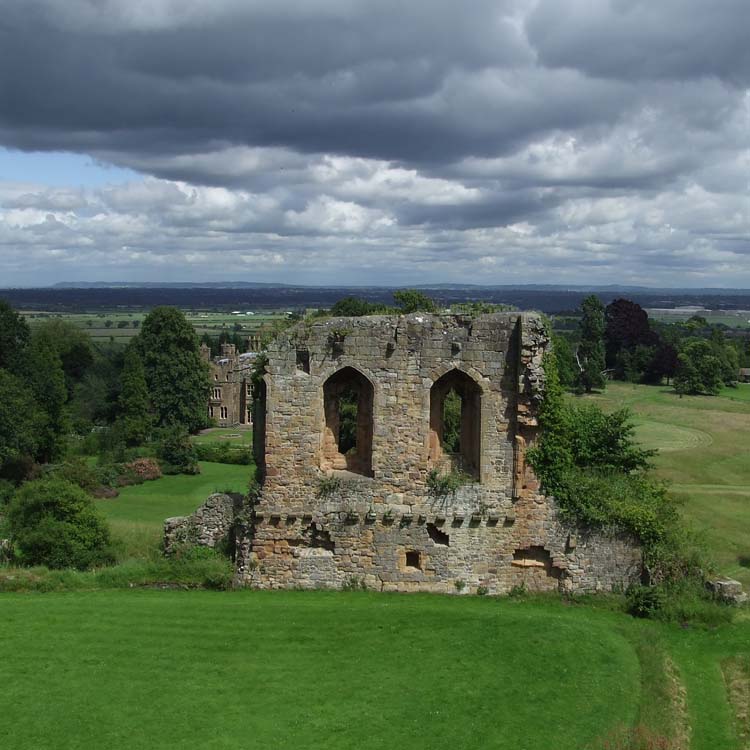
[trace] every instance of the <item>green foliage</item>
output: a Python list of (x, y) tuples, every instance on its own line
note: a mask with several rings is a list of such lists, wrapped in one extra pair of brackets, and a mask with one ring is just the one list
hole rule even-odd
[(43, 462), (49, 462), (57, 459), (64, 453), (66, 438), (70, 430), (69, 414), (66, 406), (68, 395), (62, 363), (59, 353), (45, 336), (33, 336), (28, 357), (28, 381), (34, 394), (36, 403), (43, 416), (38, 427), (37, 437), (38, 441), (38, 459)]
[(632, 416), (628, 409), (623, 408), (607, 414), (596, 406), (590, 404), (577, 407), (565, 407), (568, 413), (566, 424), (568, 431), (568, 441), (575, 465), (582, 468), (628, 473), (649, 469), (651, 460), (656, 454), (657, 450), (645, 450), (639, 447), (635, 440)]
[(339, 422), (338, 445), (339, 451), (343, 454), (356, 449), (357, 439), (358, 413), (359, 394), (357, 390), (347, 388), (340, 392), (338, 399)]
[(40, 453), (40, 434), (46, 423), (46, 417), (39, 408), (33, 393), (22, 380), (7, 370), (0, 369), (0, 467), (13, 460), (17, 460), (25, 456), (33, 458)]
[(437, 469), (432, 469), (427, 476), (427, 487), (430, 494), (437, 498), (443, 498), (454, 494), (460, 487), (465, 485), (474, 481), (471, 476), (459, 471), (453, 471), (443, 474)]
[(23, 565), (45, 565), (51, 568), (75, 568), (81, 570), (112, 562), (108, 525), (95, 508), (91, 499), (84, 490), (68, 481), (55, 479), (43, 479), (27, 483), (16, 492), (7, 509), (7, 522), (16, 556)]
[(604, 306), (599, 298), (595, 295), (591, 295), (584, 299), (581, 305), (582, 317), (580, 323), (580, 342), (577, 353), (579, 364), (579, 370), (575, 378), (575, 386), (579, 391), (589, 393), (595, 388), (600, 389), (605, 386), (604, 374), (605, 366), (605, 350), (604, 346), (605, 316)]
[(562, 513), (573, 521), (592, 527), (626, 532), (637, 536), (644, 545), (647, 569), (653, 581), (665, 581), (687, 574), (699, 579), (703, 573), (702, 558), (681, 527), (675, 501), (668, 496), (665, 486), (648, 475), (647, 470), (654, 452), (641, 449), (635, 442), (629, 413), (623, 409), (606, 415), (594, 406), (575, 407), (565, 404), (556, 371), (554, 357), (546, 356), (544, 363), (547, 385), (539, 419), (542, 432), (540, 440), (528, 453), (528, 459), (541, 481), (544, 491), (556, 497)]
[(56, 352), (60, 359), (62, 365), (69, 399), (72, 395), (75, 385), (82, 379), (94, 362), (94, 353), (90, 336), (72, 323), (61, 319), (49, 319), (37, 326), (33, 331), (32, 342), (43, 342), (45, 346)]
[(30, 330), (24, 318), (19, 314), (4, 300), (0, 298), (0, 369), (4, 369), (14, 373), (19, 374), (25, 370), (24, 360), (30, 339)]
[(451, 389), (444, 399), (443, 408), (443, 424), (442, 447), (445, 452), (449, 454), (460, 454), (461, 418), (462, 402), (461, 398), (455, 390)]
[(342, 480), (336, 476), (323, 476), (318, 480), (317, 497), (320, 499), (329, 499), (339, 492), (342, 487)]
[(474, 317), (481, 315), (512, 311), (517, 309), (514, 305), (498, 303), (492, 303), (481, 301), (470, 301), (467, 302), (452, 304), (450, 309), (452, 314), (464, 315)]
[(330, 315), (336, 317), (359, 317), (363, 316), (381, 314), (387, 311), (387, 306), (377, 303), (371, 303), (361, 299), (352, 296), (348, 296), (334, 303), (329, 312)]
[(143, 444), (149, 437), (153, 422), (150, 411), (149, 396), (143, 363), (136, 347), (131, 346), (126, 350), (121, 377), (121, 388), (119, 400), (121, 430), (126, 445), (131, 446)]
[(186, 430), (180, 426), (175, 425), (164, 428), (160, 433), (157, 445), (157, 456), (163, 464), (163, 471), (167, 474), (196, 474), (200, 472), (197, 455), (196, 447), (190, 439)]
[(572, 388), (576, 377), (577, 367), (574, 353), (568, 340), (565, 336), (552, 332), (552, 349), (554, 353), (557, 365), (557, 371), (560, 384), (565, 388)]
[(677, 370), (674, 377), (674, 388), (680, 394), (702, 394), (715, 395), (719, 393), (723, 384), (723, 377), (724, 371), (722, 362), (715, 349), (709, 341), (698, 339), (687, 341), (679, 353)]
[(226, 442), (222, 443), (199, 443), (195, 444), (195, 450), (196, 456), (199, 461), (209, 461), (217, 463), (243, 465), (248, 465), (253, 463), (252, 452), (249, 447), (236, 448)]
[(201, 358), (196, 333), (180, 310), (170, 307), (156, 307), (144, 320), (134, 342), (143, 364), (148, 391), (156, 426), (178, 425), (191, 433), (206, 425), (206, 405), (209, 391), (208, 366)]
[(393, 297), (394, 301), (399, 308), (402, 314), (407, 314), (416, 312), (435, 313), (438, 311), (435, 301), (420, 291), (413, 289), (402, 289), (394, 292)]

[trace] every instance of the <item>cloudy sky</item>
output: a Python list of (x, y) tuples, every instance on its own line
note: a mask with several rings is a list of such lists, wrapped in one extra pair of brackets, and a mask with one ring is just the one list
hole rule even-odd
[(248, 280), (305, 283), (628, 283), (671, 286), (750, 286), (750, 2), (746, 0), (243, 0), (0, 0), (0, 286), (42, 284), (63, 280)]

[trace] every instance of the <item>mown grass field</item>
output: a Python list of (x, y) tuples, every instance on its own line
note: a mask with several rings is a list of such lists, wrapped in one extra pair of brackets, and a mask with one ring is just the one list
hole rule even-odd
[[(73, 594), (3, 595), (0, 625), (0, 732), (4, 746), (20, 749), (65, 748), (341, 748), (484, 748), (537, 750), (601, 750), (619, 728), (645, 725), (656, 735), (678, 738), (679, 744), (650, 746), (668, 748), (700, 750), (739, 749), (735, 712), (724, 684), (721, 665), (738, 654), (750, 654), (750, 626), (745, 622), (710, 631), (639, 621), (593, 606), (567, 606), (554, 599), (510, 599), (331, 592), (103, 591)], [(664, 671), (665, 657), (674, 663), (671, 673)]]
[(684, 516), (704, 532), (712, 555), (723, 573), (737, 579), (750, 589), (750, 385), (726, 388), (719, 397), (693, 396), (680, 398), (670, 387), (609, 383), (605, 392), (581, 398), (594, 400), (607, 410), (626, 405), (635, 414), (636, 434), (644, 446), (659, 449), (655, 462), (658, 474), (671, 482), (671, 491), (684, 502)]

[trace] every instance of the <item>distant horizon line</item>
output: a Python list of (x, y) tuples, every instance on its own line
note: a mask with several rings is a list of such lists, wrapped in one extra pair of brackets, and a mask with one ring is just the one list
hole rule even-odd
[(391, 284), (383, 283), (373, 284), (351, 283), (300, 283), (236, 281), (182, 281), (162, 282), (140, 281), (60, 281), (52, 284), (14, 285), (0, 288), (5, 290), (36, 289), (47, 289), (126, 288), (130, 287), (167, 288), (294, 288), (321, 289), (418, 289), (422, 290), (501, 289), (551, 290), (572, 291), (639, 291), (648, 292), (671, 291), (697, 292), (704, 291), (750, 293), (750, 289), (742, 287), (702, 286), (648, 286), (640, 284), (597, 284), (507, 283), (483, 284), (452, 282), (437, 282), (414, 284)]

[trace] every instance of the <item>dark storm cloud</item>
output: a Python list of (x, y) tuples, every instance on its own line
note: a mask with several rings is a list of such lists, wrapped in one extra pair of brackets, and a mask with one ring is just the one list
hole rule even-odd
[(507, 0), (475, 0), (468, 5), (447, 0), (66, 0), (5, 0), (0, 17), (0, 145), (28, 150), (69, 150), (153, 176), (129, 185), (87, 190), (0, 183), (0, 252), (14, 272), (30, 259), (85, 268), (107, 262), (118, 275), (129, 263), (147, 270), (173, 262), (200, 275), (224, 268), (263, 267), (274, 277), (345, 268), (352, 281), (379, 258), (392, 274), (456, 273), (446, 259), (452, 255), (489, 273), (525, 275), (542, 268), (561, 281), (592, 273), (602, 280), (668, 281), (668, 267), (693, 275), (684, 281), (750, 280), (747, 258), (749, 145), (750, 5), (746, 0), (661, 0)]

